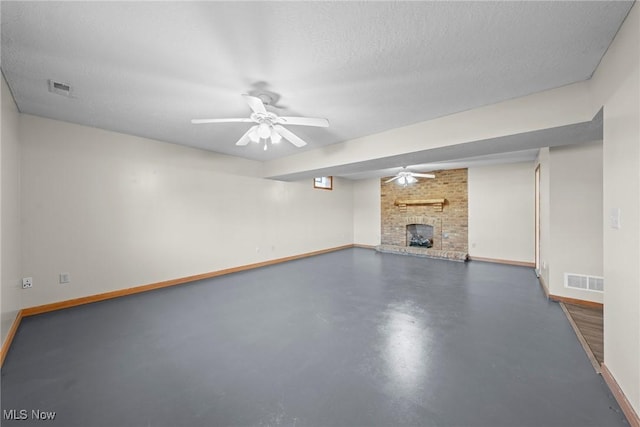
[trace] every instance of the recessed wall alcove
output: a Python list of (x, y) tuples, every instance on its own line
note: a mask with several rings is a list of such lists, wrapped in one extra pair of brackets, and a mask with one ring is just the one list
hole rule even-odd
[[(435, 171), (435, 179), (421, 179), (412, 185), (402, 186), (394, 182), (386, 183), (387, 178), (381, 179), (381, 245), (376, 248), (380, 251), (463, 261), (468, 258), (468, 207), (467, 168), (443, 171)], [(431, 240), (431, 247), (411, 244), (411, 229), (421, 228), (418, 235)], [(421, 239), (415, 238), (415, 242)]]

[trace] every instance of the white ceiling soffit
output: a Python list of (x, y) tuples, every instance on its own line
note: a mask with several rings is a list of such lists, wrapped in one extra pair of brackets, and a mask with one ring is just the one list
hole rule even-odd
[(591, 121), (476, 141), (447, 146), (410, 153), (325, 168), (269, 177), (268, 178), (286, 181), (294, 181), (319, 176), (337, 176), (352, 179), (362, 179), (389, 176), (398, 170), (398, 166), (411, 166), (417, 171), (424, 172), (436, 170), (531, 160), (533, 161), (539, 148), (583, 143), (602, 140), (603, 134), (603, 113), (602, 108)]
[(436, 162), (413, 164), (404, 165), (400, 167), (393, 167), (375, 170), (369, 170), (364, 172), (346, 173), (339, 175), (340, 177), (355, 180), (386, 177), (395, 175), (405, 167), (414, 172), (430, 172), (438, 170), (445, 170), (486, 166), (510, 163), (527, 162), (533, 162), (537, 157), (539, 152), (539, 148), (534, 148), (520, 151), (483, 155), (465, 158), (459, 158)]

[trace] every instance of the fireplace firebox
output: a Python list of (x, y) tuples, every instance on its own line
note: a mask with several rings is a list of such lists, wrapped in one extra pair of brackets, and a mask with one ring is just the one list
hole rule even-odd
[(409, 246), (421, 247), (430, 248), (433, 246), (433, 235), (434, 227), (430, 225), (424, 224), (408, 224), (406, 227), (406, 245)]

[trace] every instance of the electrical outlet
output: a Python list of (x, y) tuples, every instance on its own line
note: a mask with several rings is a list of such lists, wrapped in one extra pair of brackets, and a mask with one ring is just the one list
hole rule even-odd
[(62, 284), (69, 283), (70, 281), (70, 274), (68, 273), (60, 273), (59, 276), (59, 283)]
[(24, 289), (31, 288), (33, 285), (33, 281), (32, 277), (27, 277), (22, 279), (22, 288)]

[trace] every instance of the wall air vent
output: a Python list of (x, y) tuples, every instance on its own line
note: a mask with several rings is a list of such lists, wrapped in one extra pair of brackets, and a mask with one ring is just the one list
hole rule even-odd
[(604, 292), (604, 279), (601, 277), (578, 274), (568, 273), (564, 273), (564, 285), (566, 288), (570, 288), (596, 292)]
[(71, 97), (72, 87), (68, 84), (52, 80), (48, 80), (49, 92), (57, 94), (68, 97)]

